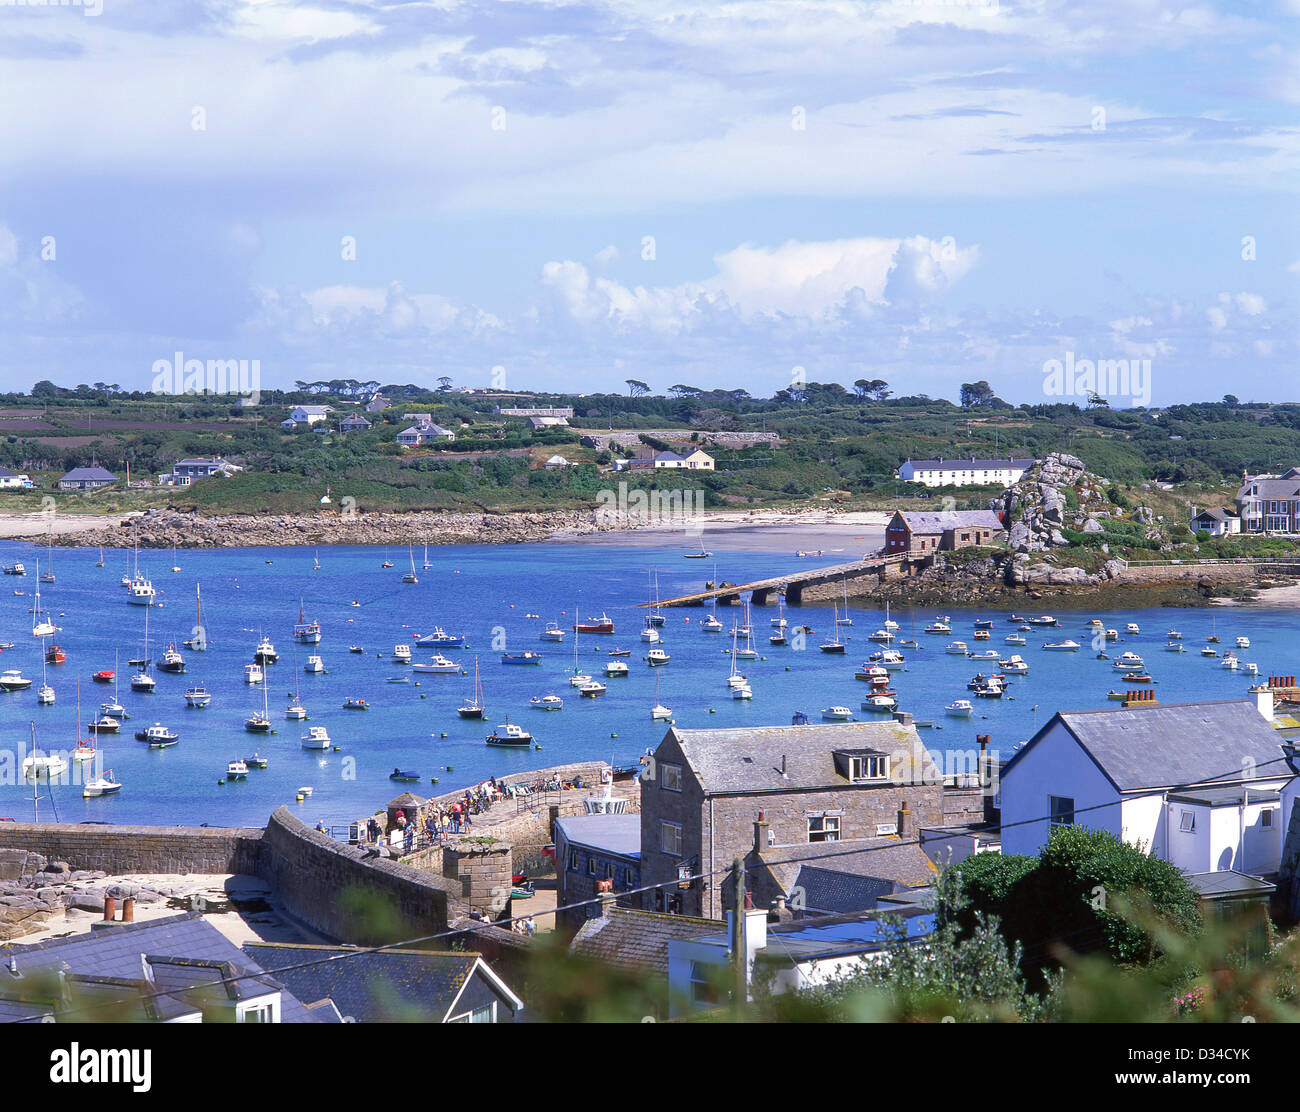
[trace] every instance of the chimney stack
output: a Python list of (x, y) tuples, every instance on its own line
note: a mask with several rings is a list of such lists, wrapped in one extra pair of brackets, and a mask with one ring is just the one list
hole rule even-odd
[(765, 821), (764, 812), (759, 811), (757, 820), (753, 823), (753, 852), (760, 855), (768, 846), (769, 824)]

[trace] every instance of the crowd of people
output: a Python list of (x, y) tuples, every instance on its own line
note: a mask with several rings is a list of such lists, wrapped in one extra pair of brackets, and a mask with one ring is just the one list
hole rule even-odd
[[(532, 794), (583, 788), (582, 776), (577, 776), (565, 781), (554, 774), (549, 778), (530, 783), (518, 782), (508, 784), (494, 776), (463, 792), (462, 796), (449, 800), (432, 800), (420, 807), (398, 810), (394, 816), (393, 828), (401, 832), (403, 853), (409, 853), (419, 848), (441, 844), (451, 837), (473, 834), (475, 816), (482, 815), (503, 799), (515, 800)], [(367, 821), (366, 832), (367, 840), (372, 843), (389, 841), (392, 830), (386, 832), (378, 817), (373, 816)]]

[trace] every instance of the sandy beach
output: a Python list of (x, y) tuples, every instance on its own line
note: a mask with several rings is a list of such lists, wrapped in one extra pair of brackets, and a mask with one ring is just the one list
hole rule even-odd
[(643, 526), (578, 535), (559, 532), (550, 539), (575, 543), (638, 546), (655, 545), (690, 552), (721, 550), (730, 551), (788, 551), (792, 556), (797, 552), (840, 558), (848, 562), (883, 546), (884, 528), (890, 515), (883, 511), (830, 513), (821, 509), (793, 513), (776, 511), (708, 512), (698, 515), (685, 527), (672, 524)]
[(129, 514), (103, 515), (49, 515), (38, 512), (30, 514), (0, 514), (0, 539), (8, 539), (16, 537), (30, 537), (48, 532), (57, 537), (70, 536), (101, 529), (116, 528)]

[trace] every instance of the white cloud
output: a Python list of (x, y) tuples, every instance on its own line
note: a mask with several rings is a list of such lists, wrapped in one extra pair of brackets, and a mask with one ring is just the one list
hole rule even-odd
[(814, 242), (789, 241), (775, 248), (745, 244), (715, 256), (716, 273), (706, 279), (670, 287), (631, 287), (603, 278), (593, 278), (584, 265), (573, 261), (549, 262), (542, 269), (542, 282), (568, 317), (583, 326), (603, 322), (672, 332), (705, 324), (720, 313), (733, 312), (742, 319), (789, 318), (811, 322), (825, 321), (839, 314), (856, 294), (870, 304), (883, 305), (896, 300), (929, 300), (940, 296), (974, 266), (979, 250), (917, 236), (906, 239), (864, 238)]

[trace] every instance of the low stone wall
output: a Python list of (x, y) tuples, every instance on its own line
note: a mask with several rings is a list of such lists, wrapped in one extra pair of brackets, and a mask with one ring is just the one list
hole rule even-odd
[(65, 861), (76, 870), (100, 870), (110, 874), (216, 874), (233, 873), (258, 874), (261, 859), (263, 830), (256, 828), (220, 828), (16, 823), (0, 822), (0, 849), (30, 850), (54, 861)]
[(1189, 564), (1185, 565), (1127, 566), (1115, 578), (1115, 582), (1121, 583), (1198, 582), (1204, 579), (1214, 583), (1251, 583), (1260, 576), (1259, 570), (1249, 565), (1216, 564), (1212, 565)]
[(323, 934), (355, 944), (371, 945), (425, 936), (446, 930), (449, 921), (469, 912), (469, 905), (462, 899), (460, 882), (373, 855), (373, 850), (344, 844), (303, 824), (284, 806), (271, 815), (263, 839), (264, 851), (259, 875), (269, 883), (287, 910)]

